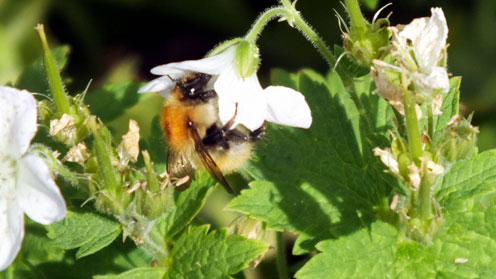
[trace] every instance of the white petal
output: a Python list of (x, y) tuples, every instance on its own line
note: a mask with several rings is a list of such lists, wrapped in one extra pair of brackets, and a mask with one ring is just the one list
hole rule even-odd
[(427, 17), (415, 19), (411, 23), (407, 25), (399, 35), (401, 40), (405, 42), (407, 38), (412, 41), (415, 56), (421, 71), (428, 74), (434, 66), (436, 66), (439, 61), (442, 57), (442, 52), (446, 45), (448, 29), (444, 14), (441, 8), (432, 8), (431, 11), (432, 15), (428, 19)]
[(241, 83), (239, 75), (237, 75), (234, 68), (226, 68), (222, 75), (219, 76), (214, 85), (214, 88), (218, 96), (219, 116), (223, 126), (230, 121), (234, 115), (236, 110), (236, 102), (238, 102), (238, 95), (239, 93), (236, 89)]
[[(234, 128), (237, 124), (241, 124), (253, 131), (262, 126), (266, 117), (267, 109), (266, 100), (261, 87), (255, 74), (243, 80), (233, 67), (228, 67), (219, 77), (215, 83), (214, 87), (218, 95), (219, 115), (223, 125), (230, 121), (236, 113)], [(237, 113), (236, 111), (237, 104)]]
[(430, 74), (416, 73), (417, 72), (412, 73), (413, 79), (415, 84), (419, 90), (425, 93), (431, 93), (436, 90), (440, 90), (443, 94), (449, 91), (449, 79), (448, 74), (445, 68), (436, 66), (432, 70)]
[(37, 108), (36, 101), (31, 93), (25, 90), (17, 90), (19, 89), (4, 86), (0, 86), (0, 152), (11, 156), (14, 158), (18, 158), (27, 151), (29, 145), (37, 130)]
[(239, 89), (238, 102), (238, 110), (235, 123), (243, 125), (252, 131), (253, 131), (261, 127), (264, 123), (267, 116), (267, 102), (266, 97), (255, 74), (250, 77), (246, 78), (242, 85)]
[(234, 46), (227, 49), (221, 53), (217, 55), (197, 60), (189, 60), (181, 62), (171, 63), (155, 67), (150, 72), (157, 75), (166, 75), (174, 72), (178, 70), (196, 72), (204, 73), (212, 75), (218, 75), (222, 73), (225, 67), (234, 63), (236, 47)]
[(16, 188), (20, 205), (23, 210), (32, 220), (45, 225), (62, 219), (66, 213), (66, 207), (65, 202), (58, 187), (50, 176), (49, 170), (45, 162), (41, 158), (30, 154), (28, 154), (18, 161), (19, 167), (17, 178), (17, 183)]
[(154, 92), (158, 92), (159, 94), (165, 98), (167, 98), (174, 88), (175, 88), (176, 82), (175, 80), (179, 79), (187, 73), (183, 71), (173, 74), (172, 73), (168, 75), (154, 79), (138, 90), (138, 93)]
[(3, 190), (0, 194), (0, 271), (1, 271), (8, 267), (16, 257), (20, 249), (24, 233), (24, 219), (23, 212), (15, 200), (15, 194), (11, 191), (6, 191), (1, 187), (5, 185), (0, 185), (0, 190)]
[(268, 112), (266, 118), (268, 121), (279, 124), (303, 128), (309, 128), (312, 122), (312, 118), (310, 109), (303, 95), (299, 92), (293, 89), (281, 86), (269, 86), (263, 91), (266, 95), (268, 106)]

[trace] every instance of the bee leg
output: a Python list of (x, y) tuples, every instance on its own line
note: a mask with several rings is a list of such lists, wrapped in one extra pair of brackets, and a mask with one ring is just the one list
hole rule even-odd
[(217, 96), (215, 90), (208, 90), (204, 91), (198, 92), (198, 95), (202, 101), (206, 101), (212, 98)]
[(249, 140), (251, 141), (255, 141), (260, 139), (261, 138), (265, 135), (265, 124), (259, 128), (251, 132), (250, 132), (249, 136)]

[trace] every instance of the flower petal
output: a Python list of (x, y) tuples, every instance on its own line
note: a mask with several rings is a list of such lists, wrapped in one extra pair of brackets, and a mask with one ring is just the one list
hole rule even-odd
[(4, 86), (0, 86), (0, 153), (12, 156), (14, 158), (18, 158), (27, 151), (31, 141), (37, 130), (37, 108), (36, 101), (32, 94), (25, 90), (19, 90), (15, 88)]
[(266, 118), (268, 121), (279, 124), (303, 128), (309, 128), (312, 122), (312, 118), (310, 109), (303, 95), (299, 92), (293, 89), (281, 86), (268, 86), (265, 90), (268, 106), (268, 112)]
[(432, 70), (430, 74), (417, 73), (417, 72), (412, 73), (413, 80), (418, 89), (424, 93), (431, 93), (438, 90), (444, 93), (449, 92), (449, 79), (447, 71), (445, 68), (436, 66)]
[(66, 207), (65, 202), (58, 187), (50, 176), (48, 167), (44, 161), (40, 157), (30, 154), (28, 154), (18, 161), (17, 188), (17, 192), (19, 200), (19, 204), (22, 209), (32, 220), (45, 225), (62, 219), (66, 213)]
[(10, 187), (1, 187), (5, 185), (0, 185), (1, 192), (0, 195), (0, 265), (0, 272), (10, 265), (16, 257), (20, 249), (24, 233), (24, 219), (23, 212), (17, 203), (14, 196), (12, 196), (12, 191), (8, 191)]
[[(241, 124), (252, 131), (256, 130), (262, 126), (266, 117), (267, 109), (266, 100), (261, 87), (255, 74), (244, 79), (238, 74), (233, 66), (227, 67), (215, 82), (214, 87), (218, 95), (219, 116), (223, 125), (230, 121), (236, 113), (234, 128), (237, 124)], [(236, 111), (237, 104), (237, 113)]]
[(428, 19), (427, 17), (415, 19), (409, 24), (408, 24), (400, 34), (400, 38), (408, 39), (412, 41), (416, 59), (422, 72), (429, 74), (432, 68), (437, 65), (437, 64), (442, 57), (442, 50), (445, 48), (447, 39), (448, 29), (445, 16), (441, 8), (432, 8), (431, 11), (432, 15)]
[(138, 90), (138, 93), (157, 92), (166, 99), (172, 91), (176, 87), (176, 82), (175, 80), (179, 79), (187, 73), (183, 71), (178, 71), (175, 73), (171, 73), (165, 76), (160, 77), (153, 80), (149, 82)]
[(235, 54), (236, 49), (234, 46), (228, 48), (220, 54), (213, 56), (197, 60), (189, 60), (180, 62), (172, 63), (167, 64), (155, 67), (150, 72), (157, 75), (167, 75), (174, 72), (178, 70), (195, 72), (204, 73), (212, 75), (218, 75), (222, 73), (226, 65), (234, 64)]

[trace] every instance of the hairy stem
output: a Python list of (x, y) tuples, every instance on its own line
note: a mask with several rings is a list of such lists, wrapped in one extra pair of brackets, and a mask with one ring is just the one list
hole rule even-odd
[(254, 23), (251, 28), (245, 36), (245, 39), (249, 41), (255, 42), (262, 31), (267, 24), (269, 22), (276, 17), (281, 16), (287, 15), (288, 13), (286, 9), (282, 7), (272, 7), (263, 12), (256, 20)]
[(70, 110), (69, 103), (66, 97), (63, 85), (58, 68), (57, 67), (56, 62), (50, 50), (47, 40), (43, 24), (39, 24), (35, 27), (38, 32), (43, 46), (44, 54), (44, 63), (47, 76), (51, 92), (52, 92), (55, 105), (59, 114), (61, 115), (68, 114)]

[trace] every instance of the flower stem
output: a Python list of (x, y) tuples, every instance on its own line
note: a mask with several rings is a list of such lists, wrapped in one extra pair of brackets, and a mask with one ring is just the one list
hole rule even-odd
[(425, 174), (422, 178), (421, 183), (419, 189), (419, 198), (418, 202), (419, 212), (420, 219), (423, 221), (425, 226), (428, 227), (428, 224), (424, 223), (428, 222), (431, 216), (431, 186), (434, 184), (436, 177), (428, 174)]
[(367, 27), (367, 23), (361, 12), (358, 1), (356, 0), (345, 0), (345, 4), (347, 8), (348, 13), (350, 17), (350, 21), (351, 29), (356, 30), (358, 31), (356, 32), (362, 33), (366, 31)]
[(418, 121), (416, 113), (415, 104), (412, 96), (410, 91), (405, 88), (404, 93), (403, 101), (405, 112), (405, 116), (407, 129), (409, 146), (412, 159), (419, 167), (420, 165), (420, 161), (419, 159), (422, 155), (422, 148)]
[(44, 30), (44, 26), (42, 24), (38, 24), (35, 29), (38, 31), (43, 47), (44, 51), (44, 63), (46, 72), (48, 79), (49, 84), (53, 97), (56, 108), (60, 115), (67, 114), (69, 113), (70, 109), (69, 103), (66, 97), (62, 81), (57, 67), (56, 62), (50, 50)]
[(114, 174), (114, 169), (111, 162), (110, 154), (111, 150), (102, 137), (100, 133), (104, 127), (98, 127), (97, 120), (95, 119), (87, 123), (93, 135), (94, 139), (94, 144), (95, 152), (98, 163), (100, 170), (101, 175), (103, 179), (105, 189), (109, 191), (112, 194), (112, 198), (115, 199), (120, 191), (119, 185), (115, 175)]
[(279, 274), (279, 279), (289, 279), (289, 275), (287, 267), (287, 262), (286, 258), (284, 242), (283, 233), (282, 231), (276, 231), (277, 251), (277, 259), (276, 257), (278, 276)]
[(245, 36), (245, 39), (249, 41), (255, 42), (265, 26), (266, 26), (268, 22), (272, 20), (274, 18), (280, 16), (287, 15), (288, 13), (286, 9), (278, 6), (279, 7), (273, 7), (268, 9), (261, 14), (256, 20), (248, 32)]
[(432, 150), (433, 149), (435, 148), (434, 144), (435, 144), (433, 140), (434, 140), (434, 136), (433, 138), (434, 132), (434, 119), (432, 107), (432, 104), (428, 104), (427, 106), (428, 122), (428, 133), (430, 140)]

